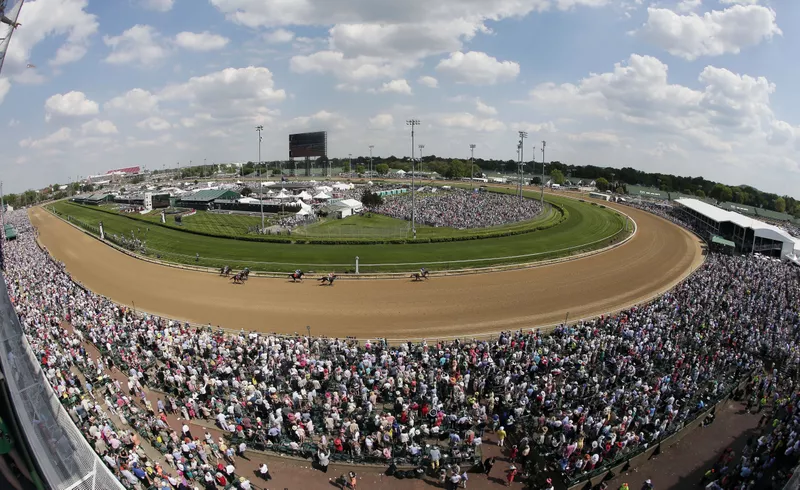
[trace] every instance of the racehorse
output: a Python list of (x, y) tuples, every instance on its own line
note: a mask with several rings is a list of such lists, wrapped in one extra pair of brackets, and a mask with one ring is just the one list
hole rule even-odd
[(411, 275), (410, 278), (411, 278), (415, 281), (419, 281), (423, 279), (427, 280), (429, 275), (429, 271), (427, 270), (423, 270), (422, 272), (418, 272)]
[(227, 277), (230, 275), (231, 271), (231, 270), (230, 266), (226, 266), (228, 265), (224, 266), (223, 266), (220, 272), (220, 275), (223, 276)]
[(329, 276), (324, 276), (318, 279), (321, 283), (320, 285), (326, 285), (332, 286), (337, 276), (333, 274)]
[(420, 273), (414, 273), (409, 277), (411, 278), (415, 281), (425, 280), (429, 279), (427, 270), (426, 272)]
[(249, 277), (250, 269), (246, 267), (242, 270), (241, 274), (242, 274), (241, 280), (242, 282), (247, 281)]
[(298, 273), (297, 272), (293, 273), (288, 276), (292, 281), (293, 282), (295, 282), (299, 280), (302, 282), (303, 278), (305, 274), (302, 271)]
[(232, 280), (234, 284), (243, 284), (243, 283), (246, 279), (246, 275), (244, 271), (235, 274), (231, 279)]

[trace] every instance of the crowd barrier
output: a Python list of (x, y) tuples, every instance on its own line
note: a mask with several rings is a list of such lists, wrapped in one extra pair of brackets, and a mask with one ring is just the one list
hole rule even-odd
[(125, 489), (95, 452), (72, 421), (53, 391), (42, 370), (40, 362), (29, 345), (8, 294), (4, 276), (0, 276), (3, 284), (0, 293), (0, 361), (21, 431), (31, 450), (42, 477), (50, 488), (62, 490)]

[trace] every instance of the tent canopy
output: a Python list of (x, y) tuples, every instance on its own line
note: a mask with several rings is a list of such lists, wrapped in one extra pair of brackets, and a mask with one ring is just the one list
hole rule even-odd
[(727, 240), (715, 234), (712, 238), (712, 243), (727, 247), (735, 248), (735, 244), (733, 241)]

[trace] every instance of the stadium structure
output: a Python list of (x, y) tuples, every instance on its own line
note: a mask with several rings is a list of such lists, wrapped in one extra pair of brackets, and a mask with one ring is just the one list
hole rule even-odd
[(733, 248), (740, 253), (760, 253), (765, 255), (794, 261), (800, 253), (800, 239), (793, 237), (784, 230), (778, 227), (733, 211), (727, 210), (696, 199), (686, 198), (681, 198), (674, 201), (678, 212), (702, 234), (712, 242)]

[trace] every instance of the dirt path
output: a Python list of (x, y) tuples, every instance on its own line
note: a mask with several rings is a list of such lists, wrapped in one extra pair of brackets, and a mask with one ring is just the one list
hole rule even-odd
[(625, 245), (601, 254), (560, 264), (524, 270), (470, 276), (436, 277), (426, 282), (394, 281), (338, 281), (334, 287), (323, 287), (312, 281), (294, 284), (282, 279), (251, 278), (245, 285), (232, 285), (229, 280), (212, 274), (175, 269), (141, 261), (116, 251), (39, 208), (30, 209), (31, 222), (39, 229), (41, 242), (57, 260), (64, 262), (75, 280), (117, 302), (170, 318), (230, 328), (286, 333), (305, 332), (308, 324), (312, 334), (366, 338), (426, 338), (480, 334), (515, 328), (527, 328), (558, 323), (566, 318), (578, 319), (615, 311), (647, 299), (673, 286), (702, 263), (700, 242), (692, 234), (654, 215), (626, 207), (619, 207), (636, 221), (639, 227), (637, 235)]

